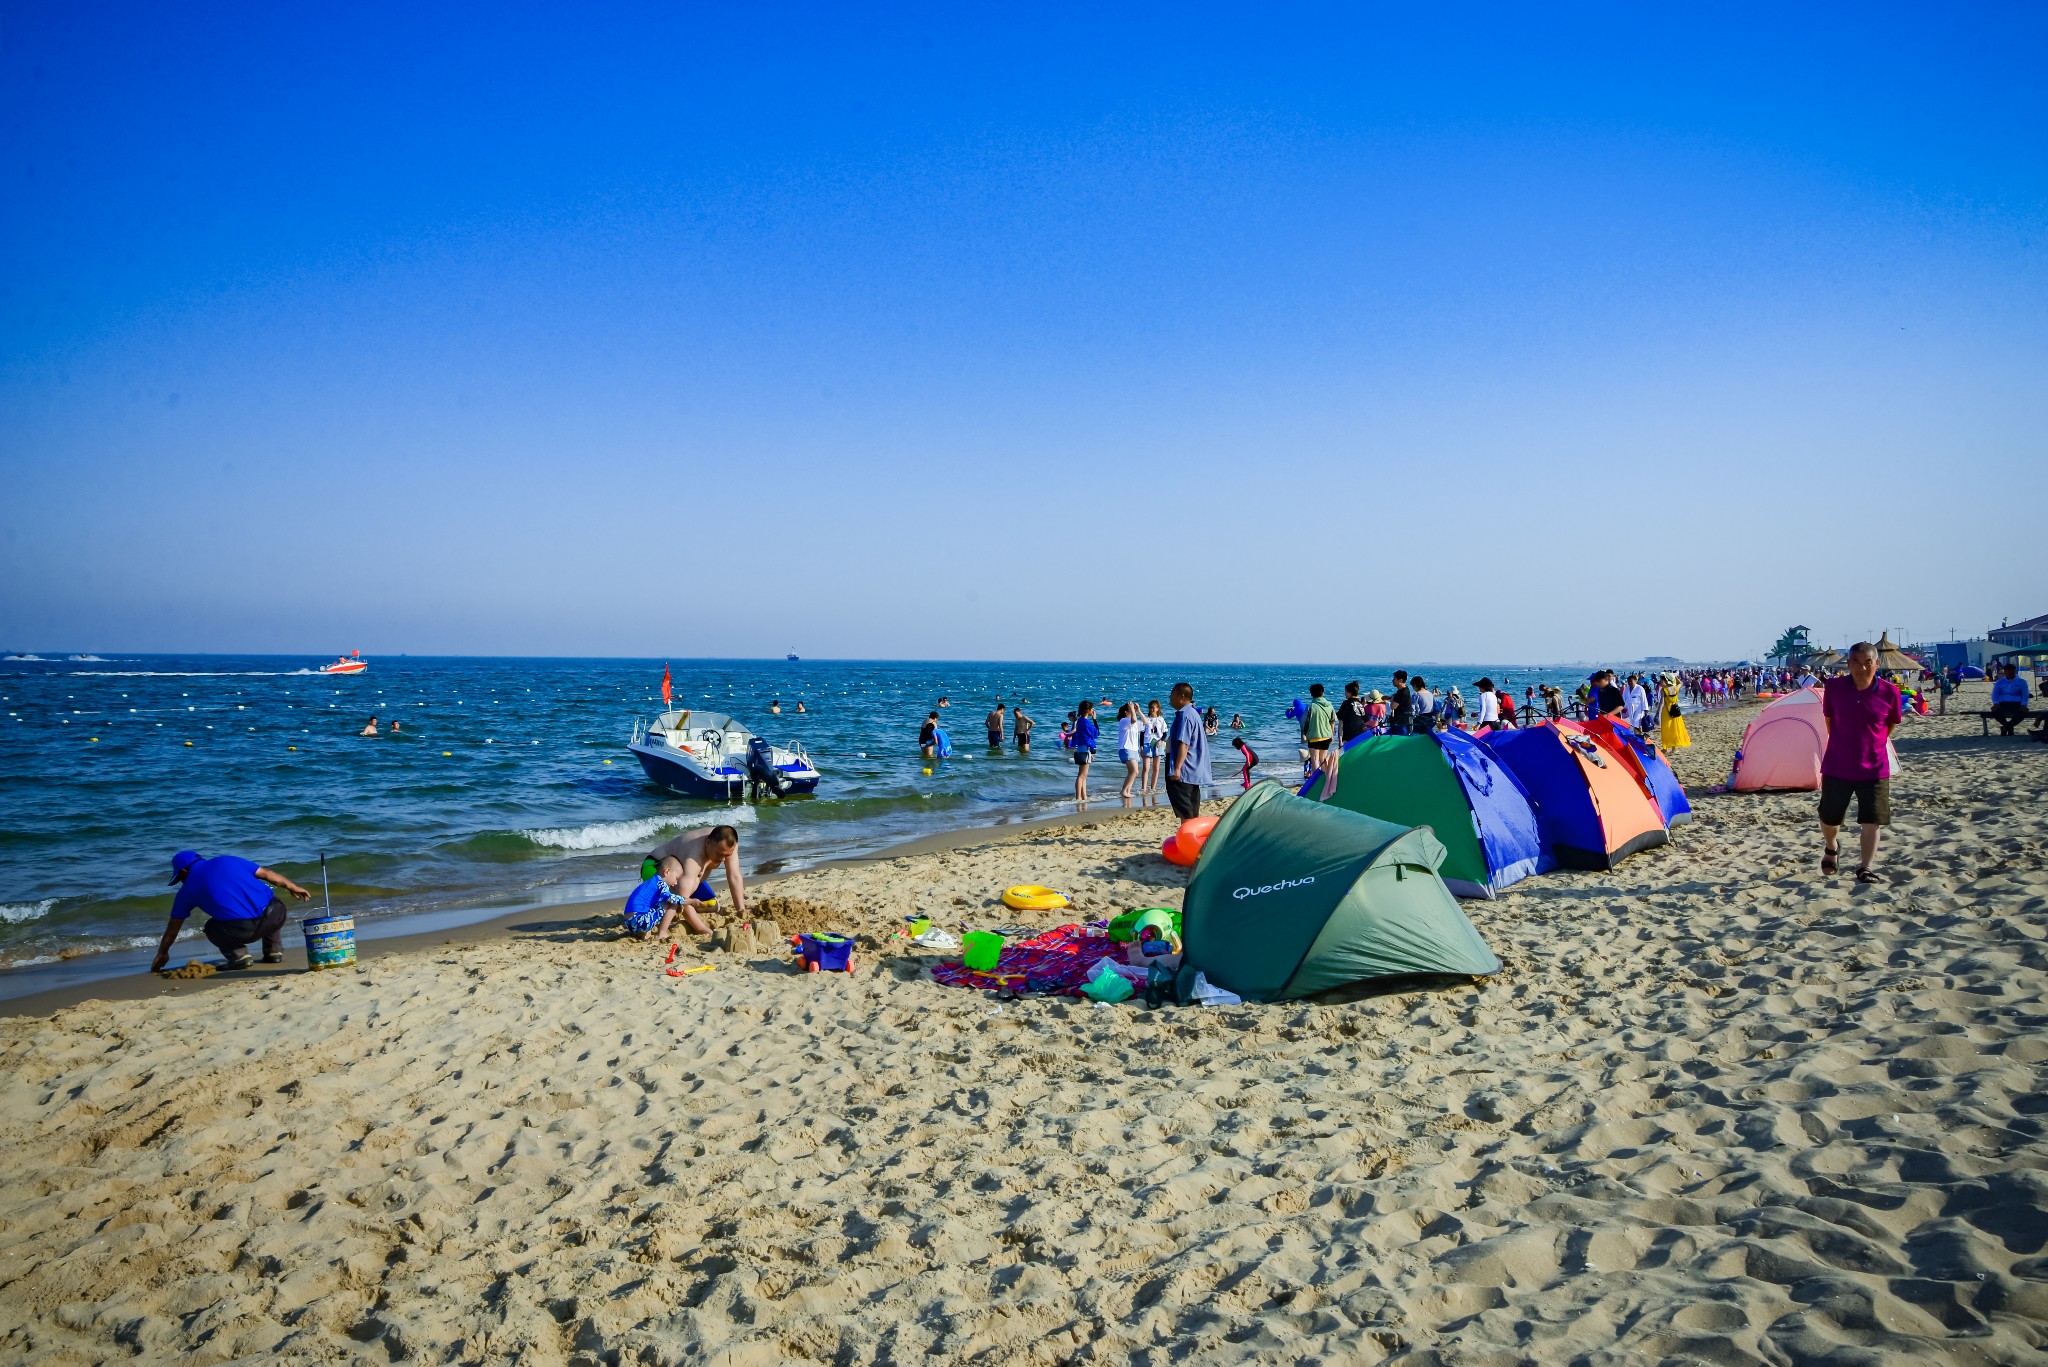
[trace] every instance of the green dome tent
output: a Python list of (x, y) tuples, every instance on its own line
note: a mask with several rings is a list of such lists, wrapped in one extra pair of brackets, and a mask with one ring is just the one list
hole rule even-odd
[(1409, 828), (1307, 800), (1270, 781), (1261, 783), (1231, 805), (1209, 836), (1188, 887), (1183, 910), (1184, 957), (1178, 986), (1186, 1000), (1198, 969), (1213, 983), (1256, 1001), (1298, 997), (1363, 979), (1410, 974), (1488, 975), (1500, 971), (1500, 962), (1464, 915), (1437, 872), (1446, 850), (1427, 828)]
[(1484, 746), (1454, 728), (1422, 735), (1363, 735), (1344, 746), (1338, 763), (1303, 785), (1299, 795), (1405, 827), (1426, 826), (1447, 851), (1438, 871), (1448, 888), (1459, 897), (1492, 898), (1521, 879), (1555, 867), (1530, 799), (1511, 771)]

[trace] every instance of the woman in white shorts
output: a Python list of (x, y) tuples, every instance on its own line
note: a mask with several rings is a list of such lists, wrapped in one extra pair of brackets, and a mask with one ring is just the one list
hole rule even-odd
[(1134, 786), (1140, 781), (1141, 768), (1146, 758), (1146, 721), (1137, 703), (1133, 701), (1125, 703), (1118, 713), (1117, 743), (1119, 760), (1124, 764), (1126, 772), (1119, 794), (1127, 803), (1133, 795)]
[(1144, 724), (1144, 768), (1141, 791), (1148, 795), (1158, 791), (1171, 721), (1163, 715), (1160, 700), (1154, 699), (1149, 702)]

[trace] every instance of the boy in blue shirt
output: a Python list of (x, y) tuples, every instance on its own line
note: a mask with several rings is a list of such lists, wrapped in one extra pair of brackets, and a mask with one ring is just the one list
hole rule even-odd
[(710, 934), (710, 926), (699, 913), (698, 907), (712, 905), (712, 891), (707, 884), (700, 884), (692, 897), (686, 898), (677, 891), (684, 875), (681, 862), (672, 857), (662, 859), (655, 874), (644, 881), (629, 894), (622, 912), (624, 928), (647, 941), (667, 934), (678, 913), (694, 935)]

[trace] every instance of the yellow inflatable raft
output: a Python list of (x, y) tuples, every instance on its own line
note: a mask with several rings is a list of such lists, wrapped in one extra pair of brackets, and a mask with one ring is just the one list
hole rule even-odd
[(1050, 888), (1033, 885), (1022, 885), (1008, 888), (1002, 896), (1003, 903), (1012, 910), (1055, 910), (1067, 907), (1069, 902), (1067, 897)]

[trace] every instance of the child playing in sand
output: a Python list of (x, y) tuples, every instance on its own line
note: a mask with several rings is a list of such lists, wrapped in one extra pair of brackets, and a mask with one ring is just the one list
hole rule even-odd
[(1248, 791), (1251, 785), (1253, 770), (1259, 761), (1258, 756), (1242, 737), (1233, 737), (1232, 745), (1241, 752), (1243, 759), (1242, 788)]
[(652, 940), (667, 934), (678, 912), (692, 933), (702, 935), (710, 933), (710, 926), (699, 913), (698, 907), (711, 905), (702, 895), (709, 889), (700, 884), (695, 898), (685, 898), (678, 890), (683, 880), (684, 870), (681, 861), (671, 856), (661, 859), (655, 874), (644, 881), (630, 894), (623, 909), (623, 922), (626, 930), (645, 940)]

